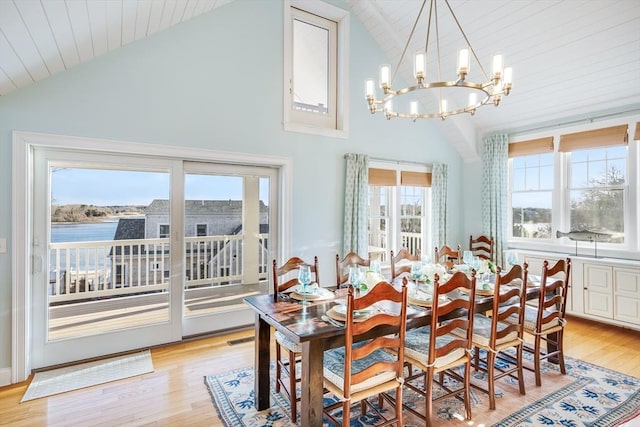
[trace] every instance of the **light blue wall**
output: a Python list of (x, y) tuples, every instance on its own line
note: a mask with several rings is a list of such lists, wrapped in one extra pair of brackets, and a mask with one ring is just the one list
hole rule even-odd
[[(293, 165), (293, 199), (291, 231), (293, 253), (305, 256), (319, 255), (321, 276), (333, 277), (335, 251), (341, 251), (342, 232), (344, 164), (343, 155), (348, 152), (365, 153), (375, 157), (432, 163), (441, 162), (449, 165), (449, 189), (460, 194), (463, 162), (440, 132), (440, 121), (386, 121), (380, 116), (371, 116), (366, 107), (363, 95), (363, 80), (375, 73), (379, 64), (387, 61), (359, 22), (352, 14), (350, 41), (350, 137), (345, 140), (282, 131), (283, 11), (281, 2), (238, 0), (209, 13), (103, 56), (0, 98), (0, 237), (8, 238), (8, 252), (0, 255), (0, 369), (10, 366), (11, 340), (11, 132), (15, 130), (90, 137), (290, 157)], [(464, 242), (461, 196), (449, 200), (451, 241)]]

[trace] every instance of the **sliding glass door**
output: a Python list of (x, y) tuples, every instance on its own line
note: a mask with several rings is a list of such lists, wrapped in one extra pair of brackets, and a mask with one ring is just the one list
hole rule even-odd
[(268, 260), (275, 258), (276, 213), (278, 180), (276, 168), (193, 162), (183, 160), (38, 148), (34, 150), (33, 212), (32, 217), (32, 335), (31, 368), (38, 368), (181, 340), (185, 336), (207, 333), (253, 324), (253, 314), (241, 301), (245, 296), (268, 292)]

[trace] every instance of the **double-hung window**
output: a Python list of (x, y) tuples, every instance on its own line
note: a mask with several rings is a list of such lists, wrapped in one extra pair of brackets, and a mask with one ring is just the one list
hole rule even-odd
[(585, 241), (580, 243), (580, 235), (571, 240), (567, 232), (586, 231), (606, 234), (599, 238), (603, 249), (618, 251), (632, 250), (638, 246), (637, 224), (638, 206), (638, 174), (631, 165), (638, 164), (638, 150), (630, 148), (628, 142), (628, 124), (574, 133), (562, 134), (557, 138), (554, 151), (553, 137), (510, 143), (509, 148), (509, 216), (510, 240), (517, 246), (519, 242), (551, 248), (540, 244), (559, 245), (583, 246), (591, 244), (588, 235), (583, 234)]
[(389, 263), (389, 250), (397, 251), (401, 248), (406, 248), (413, 254), (424, 253), (425, 249), (431, 247), (430, 217), (431, 195), (431, 174), (426, 167), (419, 167), (412, 165), (399, 165), (395, 169), (386, 168), (384, 164), (370, 167), (369, 172), (369, 228), (368, 226), (370, 256)]
[(552, 138), (544, 138), (509, 145), (510, 169), (510, 179), (509, 179), (511, 199), (510, 217), (512, 237), (517, 238), (542, 239), (549, 239), (551, 235), (553, 215), (552, 205), (554, 186), (554, 163), (553, 142)]
[(610, 244), (624, 244), (626, 194), (627, 190), (627, 125), (597, 130), (564, 135), (560, 139), (559, 150), (564, 157), (567, 172), (568, 194), (564, 197), (568, 200), (569, 230), (586, 230), (611, 234)]
[(347, 50), (348, 20), (349, 15), (347, 11), (323, 2), (302, 0), (285, 1), (285, 20), (284, 109), (284, 126), (286, 130), (345, 137), (347, 128), (347, 96), (348, 54)]

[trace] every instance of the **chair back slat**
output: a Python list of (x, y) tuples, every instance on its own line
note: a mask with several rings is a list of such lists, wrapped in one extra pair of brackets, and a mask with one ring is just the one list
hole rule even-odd
[(444, 265), (448, 269), (450, 269), (457, 265), (461, 264), (462, 259), (461, 252), (462, 254), (461, 247), (459, 243), (454, 251), (450, 246), (446, 245), (438, 249), (437, 245), (434, 249), (434, 257), (433, 262), (435, 263)]
[(469, 243), (469, 250), (473, 252), (474, 256), (484, 259), (488, 260), (495, 261), (494, 256), (494, 238), (484, 235), (480, 235), (475, 238), (470, 234)]

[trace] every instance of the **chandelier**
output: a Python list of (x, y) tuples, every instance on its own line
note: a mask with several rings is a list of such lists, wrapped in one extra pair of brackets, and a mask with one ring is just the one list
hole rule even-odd
[[(503, 54), (496, 54), (493, 58), (491, 79), (487, 74), (454, 13), (448, 0), (444, 1), (467, 46), (458, 51), (457, 78), (451, 81), (443, 80), (441, 76), (440, 41), (437, 0), (430, 0), (430, 3), (424, 49), (419, 50), (414, 56), (413, 73), (415, 84), (399, 89), (394, 89), (392, 85), (404, 60), (411, 41), (424, 10), (427, 0), (423, 1), (397, 65), (392, 76), (390, 66), (386, 64), (380, 67), (379, 85), (383, 93), (382, 99), (377, 99), (374, 79), (366, 79), (365, 90), (369, 110), (372, 114), (383, 112), (388, 119), (395, 117), (415, 119), (422, 118), (439, 118), (443, 120), (448, 116), (466, 113), (473, 115), (479, 107), (492, 104), (498, 106), (503, 95), (508, 96), (512, 86), (512, 68), (504, 68)], [(432, 23), (434, 24), (436, 52), (437, 80), (427, 81), (427, 77), (436, 77), (436, 71), (427, 72), (427, 65), (429, 45)], [(467, 79), (471, 68), (471, 55), (475, 59), (484, 78), (483, 82), (472, 82)], [(417, 96), (421, 93), (432, 94), (437, 103), (431, 102), (426, 111), (420, 111)], [(403, 106), (394, 105), (394, 100), (406, 102)]]

